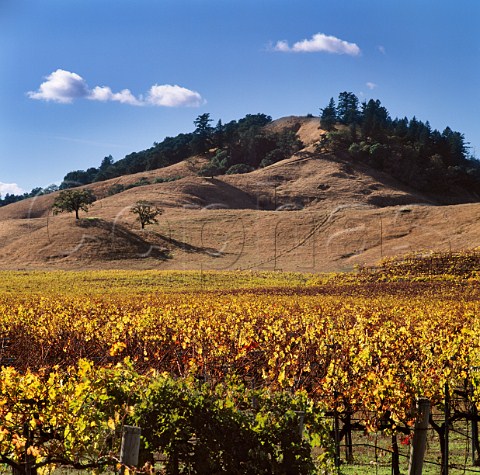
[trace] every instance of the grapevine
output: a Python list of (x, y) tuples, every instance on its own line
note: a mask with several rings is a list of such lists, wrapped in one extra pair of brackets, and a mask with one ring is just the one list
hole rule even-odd
[[(377, 269), (361, 269), (358, 273), (343, 276), (263, 273), (123, 272), (59, 273), (32, 273), (5, 272), (0, 287), (0, 339), (9, 343), (0, 347), (0, 461), (15, 467), (33, 463), (38, 470), (59, 464), (81, 467), (98, 467), (113, 462), (119, 427), (127, 421), (141, 421), (152, 399), (143, 397), (159, 385), (158, 375), (164, 375), (175, 393), (178, 384), (186, 384), (194, 396), (220, 409), (227, 399), (225, 391), (234, 380), (247, 391), (267, 391), (273, 394), (302, 394), (321, 411), (338, 413), (346, 428), (353, 414), (365, 431), (389, 430), (408, 438), (413, 422), (412, 403), (418, 395), (429, 398), (433, 406), (441, 411), (447, 387), (462, 395), (452, 408), (452, 418), (465, 418), (472, 405), (480, 410), (480, 292), (476, 270), (477, 252), (430, 256), (427, 264), (417, 256), (383, 262)], [(237, 392), (231, 403), (239, 411), (242, 405)], [(221, 405), (213, 394), (224, 391)], [(235, 424), (248, 424), (237, 415)], [(185, 412), (183, 420), (193, 424)]]

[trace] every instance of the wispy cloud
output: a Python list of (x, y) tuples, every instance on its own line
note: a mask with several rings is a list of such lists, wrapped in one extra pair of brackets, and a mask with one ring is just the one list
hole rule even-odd
[(15, 183), (6, 183), (0, 182), (0, 195), (4, 197), (7, 193), (12, 194), (18, 195), (24, 193), (24, 190)]
[(50, 139), (81, 144), (91, 145), (100, 147), (119, 148), (124, 148), (125, 146), (124, 144), (105, 142), (100, 141), (88, 140), (80, 138), (73, 137), (59, 136), (53, 135), (55, 136), (45, 136)]
[(378, 50), (381, 54), (386, 55), (386, 50), (384, 46), (380, 45), (378, 46), (377, 47)]
[(341, 39), (321, 33), (317, 33), (310, 38), (299, 41), (290, 46), (287, 40), (278, 41), (275, 45), (273, 49), (279, 52), (307, 53), (324, 52), (335, 54), (345, 54), (353, 56), (358, 56), (361, 52), (360, 48), (355, 43), (351, 43)]
[(116, 102), (136, 106), (143, 106), (147, 105), (169, 107), (198, 107), (206, 102), (198, 92), (176, 85), (155, 85), (151, 87), (146, 97), (141, 95), (137, 97), (128, 89), (124, 89), (119, 92), (113, 92), (109, 86), (97, 86), (92, 89), (88, 87), (87, 82), (78, 74), (64, 70), (58, 69), (46, 77), (44, 82), (40, 85), (37, 91), (28, 91), (26, 95), (32, 99), (68, 104), (77, 99), (85, 99), (103, 102)]
[(367, 82), (366, 85), (368, 89), (372, 90), (378, 87), (379, 86), (375, 83), (371, 82)]
[(113, 93), (110, 87), (104, 86), (96, 86), (90, 93), (87, 99), (104, 102), (111, 101), (118, 102), (126, 104), (139, 106), (143, 104), (141, 100), (136, 98), (129, 89), (124, 89), (117, 93)]

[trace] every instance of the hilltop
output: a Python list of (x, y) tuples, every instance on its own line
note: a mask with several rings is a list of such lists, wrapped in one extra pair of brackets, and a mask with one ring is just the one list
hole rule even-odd
[[(319, 127), (319, 118), (291, 116), (270, 122), (261, 127), (268, 133), (282, 134), (292, 130), (301, 145), (288, 157), (246, 173), (199, 176), (218, 154), (218, 150), (199, 153), (165, 167), (117, 177), (84, 185), (98, 197), (89, 212), (76, 222), (73, 215), (52, 215), (52, 204), (59, 191), (20, 201), (0, 208), (0, 266), (5, 269), (153, 268), (158, 269), (242, 269), (312, 271), (348, 270), (357, 264), (371, 264), (386, 256), (421, 250), (465, 249), (478, 246), (480, 231), (480, 204), (473, 202), (478, 199), (471, 189), (459, 186), (445, 192), (421, 191), (401, 181), (391, 173), (342, 151), (333, 152), (323, 145), (328, 131)], [(141, 230), (129, 208), (139, 200), (146, 200), (165, 210), (158, 223)]]

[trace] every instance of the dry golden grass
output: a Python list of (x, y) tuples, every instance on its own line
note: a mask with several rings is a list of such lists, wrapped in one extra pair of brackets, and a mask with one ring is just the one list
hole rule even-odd
[[(26, 200), (0, 209), (0, 267), (6, 269), (55, 268), (78, 269), (84, 268), (241, 269), (289, 270), (307, 272), (349, 270), (356, 264), (373, 263), (386, 256), (421, 250), (457, 250), (480, 246), (480, 204), (439, 206), (436, 197), (423, 195), (408, 188), (385, 174), (363, 165), (317, 153), (314, 148), (322, 133), (315, 118), (288, 117), (274, 122), (269, 127), (276, 130), (301, 124), (298, 133), (306, 147), (291, 158), (248, 174), (203, 178), (195, 174), (206, 160), (198, 156), (170, 167), (122, 177), (88, 186), (99, 198), (81, 221), (76, 223), (73, 215), (52, 215), (51, 207), (56, 194)], [(165, 210), (158, 223), (142, 231), (129, 209), (137, 200), (149, 200)], [(144, 178), (152, 182), (171, 177), (184, 177), (175, 181), (136, 187), (109, 197), (108, 190), (115, 184), (130, 185)]]

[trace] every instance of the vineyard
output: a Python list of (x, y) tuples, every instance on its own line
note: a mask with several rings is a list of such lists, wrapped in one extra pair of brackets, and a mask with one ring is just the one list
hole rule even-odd
[[(448, 470), (448, 431), (460, 421), (468, 423), (471, 445), (469, 471), (479, 464), (478, 427), (480, 403), (480, 315), (479, 258), (474, 252), (405, 259), (385, 262), (381, 267), (348, 275), (319, 275), (268, 273), (166, 272), (3, 272), (0, 287), (0, 463), (18, 473), (47, 473), (59, 466), (99, 470), (117, 465), (120, 428), (126, 424), (142, 427), (141, 470), (151, 473), (155, 462), (160, 473), (332, 473), (354, 462), (357, 455), (353, 440), (360, 434), (380, 434), (387, 438), (393, 473), (399, 473), (401, 447), (410, 444), (415, 418), (415, 398), (427, 397), (433, 407), (429, 426), (439, 441), (438, 472)], [(338, 453), (340, 441), (345, 448), (345, 455)]]

